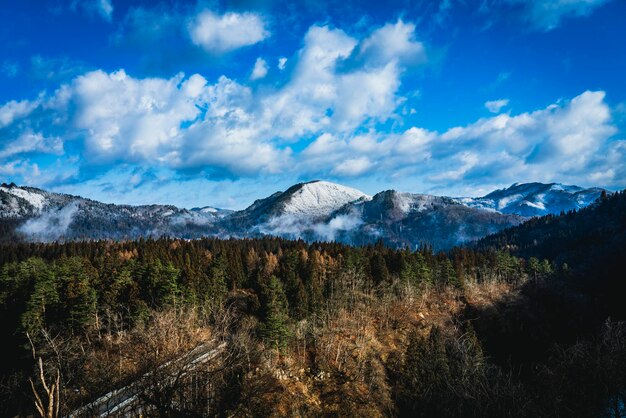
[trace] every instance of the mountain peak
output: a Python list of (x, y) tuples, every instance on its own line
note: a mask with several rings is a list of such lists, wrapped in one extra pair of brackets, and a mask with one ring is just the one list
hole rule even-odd
[(285, 191), (283, 195), (283, 204), (282, 212), (289, 215), (326, 216), (346, 204), (364, 197), (369, 199), (369, 196), (359, 190), (327, 181), (316, 180), (309, 182), (301, 183), (294, 186)]
[(579, 209), (587, 206), (596, 200), (604, 189), (596, 188), (585, 189), (579, 186), (571, 185), (565, 185), (561, 183), (548, 183), (532, 182), (530, 183), (515, 183), (508, 188), (496, 190), (480, 198), (471, 198), (461, 199), (462, 203), (470, 206), (507, 213), (514, 213), (525, 217), (547, 215), (547, 214)]

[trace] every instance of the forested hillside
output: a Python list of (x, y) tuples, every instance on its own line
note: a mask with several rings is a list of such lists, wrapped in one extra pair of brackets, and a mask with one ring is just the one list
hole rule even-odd
[[(559, 253), (550, 252), (549, 238), (559, 236), (562, 248), (591, 248), (601, 242), (622, 246), (604, 254), (606, 263), (623, 250), (623, 192), (579, 213), (540, 219), (482, 242), (480, 249), (457, 248), (447, 253), (436, 253), (426, 247), (415, 251), (390, 249), (380, 244), (358, 248), (330, 243), (309, 243), (270, 238), (243, 240), (200, 239), (188, 241), (171, 239), (4, 245), (0, 247), (0, 314), (5, 353), (0, 362), (3, 416), (35, 413), (37, 405), (65, 415), (116, 388), (134, 388), (124, 407), (107, 409), (109, 414), (145, 414), (152, 416), (598, 416), (622, 413), (626, 381), (626, 328), (618, 311), (605, 307), (573, 278), (595, 279), (584, 256), (561, 259)], [(512, 242), (534, 227), (546, 225), (545, 259), (540, 241), (526, 246)], [(579, 231), (596, 231), (595, 217), (604, 219), (602, 241), (576, 241)], [(209, 363), (184, 363), (199, 348), (216, 354)], [(78, 414), (92, 416), (89, 405)]]
[(586, 208), (561, 214), (532, 219), (520, 225), (485, 238), (478, 242), (476, 247), (485, 250), (504, 249), (512, 254), (529, 259), (535, 266), (537, 257), (551, 259), (557, 266), (575, 267), (568, 275), (568, 282), (586, 294), (591, 294), (601, 299), (601, 304), (605, 305), (608, 315), (626, 317), (626, 306), (623, 302), (622, 296), (626, 290), (626, 284), (623, 263), (626, 258), (626, 190), (609, 195), (603, 194), (596, 203)]

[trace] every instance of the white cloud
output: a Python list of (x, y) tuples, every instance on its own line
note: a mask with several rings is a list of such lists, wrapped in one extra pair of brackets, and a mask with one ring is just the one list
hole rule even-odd
[(278, 69), (282, 71), (283, 70), (286, 68), (286, 64), (288, 60), (286, 57), (281, 57), (278, 59), (278, 63), (277, 65)]
[(266, 23), (260, 15), (253, 13), (238, 13), (230, 12), (223, 15), (218, 15), (211, 11), (205, 10), (197, 15), (189, 24), (188, 29), (192, 42), (209, 52), (216, 53), (224, 53), (247, 46), (253, 45), (262, 41), (269, 37), (270, 33), (266, 27)]
[[(404, 178), (419, 178), (424, 188), (459, 188), (491, 180), (494, 186), (525, 180), (582, 182), (590, 172), (607, 186), (625, 181), (626, 174), (619, 163), (626, 157), (626, 145), (612, 138), (616, 131), (603, 92), (589, 92), (535, 111), (518, 114), (499, 114), (440, 133), (417, 127), (380, 129), (382, 123), (392, 124), (406, 106), (406, 98), (399, 94), (403, 73), (417, 55), (425, 59), (422, 45), (415, 40), (414, 25), (400, 21), (383, 26), (360, 40), (338, 29), (314, 25), (307, 31), (301, 49), (295, 53), (286, 81), (279, 85), (267, 84), (254, 88), (224, 76), (210, 82), (198, 73), (187, 77), (181, 74), (168, 78), (136, 78), (121, 70), (113, 72), (92, 71), (75, 78), (51, 95), (43, 94), (31, 101), (11, 101), (0, 107), (0, 164), (9, 170), (6, 159), (33, 152), (61, 153), (79, 148), (80, 165), (105, 169), (119, 164), (140, 165), (194, 176), (203, 175), (215, 178), (234, 178), (287, 173), (293, 177), (359, 177), (372, 176), (400, 181)], [(507, 103), (505, 98), (485, 105), (498, 112)], [(269, 68), (266, 61), (259, 57), (256, 77)], [(294, 153), (288, 144), (299, 142), (305, 149)], [(64, 146), (60, 139), (79, 142), (76, 147)], [(383, 40), (390, 45), (383, 51)]]
[(16, 139), (0, 149), (0, 159), (12, 156), (26, 153), (35, 152), (50, 154), (55, 154), (59, 155), (63, 153), (63, 142), (61, 138), (57, 137), (45, 137), (40, 133), (36, 133), (25, 131)]
[(181, 75), (169, 79), (134, 79), (122, 70), (108, 74), (100, 71), (91, 72), (77, 78), (72, 85), (73, 100), (78, 108), (74, 122), (76, 128), (84, 133), (87, 152), (92, 158), (107, 161), (122, 158), (132, 160), (148, 159), (163, 160), (179, 139), (181, 122), (194, 120), (199, 112), (194, 103), (198, 81), (195, 77), (184, 81)]
[(597, 8), (611, 0), (504, 0), (513, 4), (518, 4), (523, 7), (526, 14), (526, 19), (537, 29), (548, 31), (558, 27), (562, 20), (569, 17), (581, 17), (589, 15)]
[(340, 77), (337, 92), (338, 99), (335, 105), (335, 111), (330, 121), (341, 130), (354, 129), (365, 120), (371, 118), (383, 121), (389, 118), (401, 100), (395, 95), (400, 86), (400, 79), (399, 70), (394, 63), (390, 63), (383, 67), (367, 71), (358, 71), (350, 74), (346, 74)]
[(509, 99), (500, 99), (496, 100), (490, 101), (485, 102), (485, 108), (486, 108), (492, 113), (498, 113), (500, 112), (502, 108), (507, 106), (509, 102)]
[(39, 105), (39, 101), (30, 101), (26, 100), (18, 101), (13, 100), (8, 102), (4, 105), (0, 107), (0, 128), (5, 127), (13, 123), (14, 120), (21, 119), (29, 114)]
[(533, 159), (553, 156), (557, 154), (572, 155), (593, 149), (608, 137), (615, 133), (615, 129), (610, 122), (610, 110), (604, 101), (605, 93), (587, 91), (568, 102), (551, 105), (544, 109), (515, 116), (503, 114), (479, 121), (466, 127), (451, 129), (441, 136), (447, 143), (456, 145), (459, 141), (468, 144), (475, 143), (503, 150)]
[(38, 174), (39, 170), (37, 164), (32, 164), (28, 161), (16, 160), (14, 159), (5, 163), (0, 163), (0, 174), (7, 176), (26, 176), (33, 173)]
[(351, 213), (349, 214), (344, 214), (338, 215), (333, 218), (327, 223), (322, 222), (313, 224), (314, 225), (308, 226), (315, 232), (316, 236), (320, 237), (328, 241), (333, 241), (338, 233), (345, 231), (349, 231), (353, 230), (364, 223), (362, 219), (357, 213)]
[(604, 99), (605, 93), (587, 91), (569, 101), (562, 101), (539, 110), (513, 116), (505, 114), (479, 120), (466, 126), (452, 128), (442, 134), (414, 127), (401, 134), (385, 134), (373, 132), (366, 135), (321, 135), (300, 154), (301, 168), (312, 176), (334, 175), (348, 177), (371, 173), (391, 179), (419, 178), (427, 188), (444, 190), (449, 192), (470, 186), (499, 187), (518, 181), (555, 181), (588, 184), (590, 172), (603, 185), (621, 187), (626, 178), (626, 170), (620, 162), (626, 160), (626, 142), (611, 139), (617, 131), (611, 122), (610, 110)]
[(384, 65), (391, 61), (398, 60), (407, 63), (420, 63), (426, 61), (426, 55), (424, 45), (415, 39), (415, 25), (412, 23), (405, 23), (400, 19), (394, 24), (388, 23), (374, 32), (362, 42), (359, 48), (359, 52), (360, 56), (365, 57), (369, 63), (375, 63), (379, 65)]
[[(341, 30), (322, 26), (312, 26), (305, 36), (303, 48), (299, 51), (292, 78), (284, 88), (263, 99), (265, 125), (271, 128), (278, 137), (288, 140), (325, 131), (334, 132), (350, 131), (365, 123), (377, 123), (389, 119), (403, 99), (397, 95), (401, 83), (400, 79), (407, 57), (422, 49), (422, 45), (414, 41), (414, 26), (401, 21), (392, 25), (386, 25), (372, 32), (363, 42), (348, 35)], [(386, 53), (381, 50), (381, 39), (393, 38), (393, 45)], [(358, 50), (360, 55), (355, 62), (349, 62)], [(347, 68), (337, 69), (347, 63)]]
[(258, 58), (257, 58), (251, 74), (250, 77), (251, 80), (256, 80), (264, 78), (267, 74), (269, 69), (266, 61), (260, 57)]
[[(62, 120), (63, 138), (82, 140), (84, 150), (81, 159), (85, 165), (99, 165), (123, 162), (186, 170), (204, 171), (215, 176), (242, 176), (278, 172), (290, 159), (290, 151), (279, 149), (260, 134), (257, 128), (258, 115), (250, 112), (252, 100), (250, 89), (223, 76), (214, 84), (207, 84), (206, 79), (196, 73), (187, 79), (181, 74), (169, 79), (156, 78), (136, 79), (120, 70), (112, 73), (94, 71), (75, 78), (72, 83), (59, 89), (54, 96), (33, 101), (9, 102), (0, 109), (2, 125), (7, 132), (22, 132), (18, 138), (0, 149), (0, 159), (33, 151), (59, 154), (63, 152), (63, 144), (59, 137), (50, 134), (60, 128), (49, 121)], [(47, 124), (43, 132), (34, 132), (20, 128), (22, 123), (38, 125)], [(28, 118), (29, 114), (36, 111), (38, 117)]]
[(332, 171), (334, 175), (349, 177), (354, 177), (362, 175), (370, 169), (372, 164), (367, 157), (361, 157), (357, 158), (352, 158), (341, 162), (334, 167)]

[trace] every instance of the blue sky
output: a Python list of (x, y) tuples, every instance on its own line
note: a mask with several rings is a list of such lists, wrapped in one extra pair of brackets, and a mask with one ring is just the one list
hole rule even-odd
[(107, 0), (25, 1), (3, 3), (0, 17), (0, 179), (117, 203), (169, 203), (187, 207), (211, 205), (236, 209), (300, 181), (324, 179), (356, 187), (371, 194), (391, 187), (403, 191), (476, 196), (515, 182), (543, 181), (620, 189), (626, 186), (626, 24), (626, 2), (617, 0), (555, 0), (329, 1), (168, 1), (160, 2)]

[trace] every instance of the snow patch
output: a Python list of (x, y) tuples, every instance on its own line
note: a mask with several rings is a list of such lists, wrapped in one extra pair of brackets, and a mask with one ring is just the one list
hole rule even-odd
[(1, 190), (8, 193), (25, 200), (32, 206), (37, 210), (41, 211), (45, 205), (47, 199), (43, 195), (19, 188), (15, 187), (9, 188), (4, 187), (0, 187), (0, 191)]
[(415, 200), (413, 196), (407, 193), (395, 193), (395, 204), (397, 208), (401, 210), (405, 214), (410, 212), (411, 208), (415, 204)]

